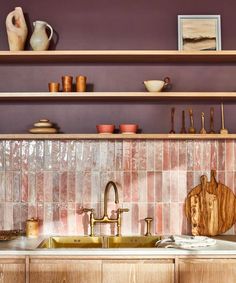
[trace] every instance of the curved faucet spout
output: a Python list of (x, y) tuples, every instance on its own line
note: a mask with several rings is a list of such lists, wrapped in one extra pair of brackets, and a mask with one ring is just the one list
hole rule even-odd
[(108, 199), (108, 194), (110, 190), (111, 187), (113, 187), (115, 192), (115, 202), (116, 204), (119, 203), (119, 199), (117, 186), (116, 185), (113, 181), (109, 181), (106, 186), (105, 188), (104, 197), (104, 217), (108, 217), (107, 209)]

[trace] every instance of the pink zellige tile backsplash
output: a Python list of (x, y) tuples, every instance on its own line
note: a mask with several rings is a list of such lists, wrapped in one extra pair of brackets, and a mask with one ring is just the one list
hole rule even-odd
[[(184, 214), (184, 201), (188, 192), (199, 183), (199, 178), (203, 173), (209, 175), (211, 169), (217, 169), (217, 179), (229, 186), (235, 193), (236, 174), (235, 141), (209, 141), (137, 140), (111, 141), (107, 140), (65, 141), (0, 141), (0, 229), (24, 229), (26, 218), (37, 217), (40, 221), (40, 232), (44, 234), (89, 234), (89, 215), (81, 212), (83, 207), (94, 208), (98, 218), (103, 214), (103, 205), (105, 184), (110, 180), (117, 182), (119, 191), (120, 206), (129, 208), (129, 212), (123, 214), (122, 234), (145, 234), (145, 216), (153, 217), (152, 232), (158, 234), (183, 234), (190, 233), (189, 225)], [(104, 225), (96, 225), (96, 232), (106, 234), (115, 233), (114, 226)], [(109, 210), (110, 216), (118, 206), (114, 204), (114, 194), (111, 189), (109, 199)], [(227, 233), (236, 233), (236, 226)]]

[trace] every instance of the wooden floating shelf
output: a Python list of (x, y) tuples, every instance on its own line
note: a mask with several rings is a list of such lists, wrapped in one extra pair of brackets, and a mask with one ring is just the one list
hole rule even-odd
[(133, 63), (146, 63), (191, 62), (199, 63), (203, 62), (212, 63), (218, 63), (223, 62), (232, 63), (236, 63), (236, 50), (210, 51), (194, 51), (160, 50), (58, 50), (54, 51), (0, 51), (0, 63), (46, 63), (50, 62), (55, 63), (79, 63), (77, 62), (92, 63), (101, 62), (105, 63), (114, 62), (118, 63), (122, 62)]
[(81, 93), (75, 92), (66, 93), (34, 92), (2, 92), (0, 95), (0, 100), (31, 100), (29, 101), (38, 100), (110, 100), (108, 101), (117, 100), (143, 100), (141, 101), (150, 100), (156, 100), (179, 99), (232, 99), (236, 98), (236, 92), (151, 92), (153, 93), (147, 92), (85, 92)]
[(225, 135), (217, 134), (207, 134), (203, 135), (199, 134), (0, 134), (0, 140), (126, 140), (139, 139), (146, 140), (144, 139), (159, 140), (223, 140), (236, 139), (236, 134), (229, 134)]

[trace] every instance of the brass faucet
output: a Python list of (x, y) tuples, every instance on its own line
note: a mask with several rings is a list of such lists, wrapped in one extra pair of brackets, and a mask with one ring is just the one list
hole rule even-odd
[(128, 212), (130, 210), (127, 208), (118, 208), (117, 212), (117, 217), (114, 219), (109, 218), (107, 211), (108, 197), (109, 191), (112, 186), (115, 192), (115, 202), (116, 204), (119, 203), (119, 199), (117, 186), (116, 185), (113, 181), (109, 181), (106, 186), (105, 188), (104, 197), (104, 214), (102, 218), (95, 218), (94, 215), (94, 209), (90, 209), (86, 208), (83, 209), (84, 212), (90, 212), (90, 236), (94, 236), (94, 225), (97, 223), (116, 223), (117, 225), (117, 236), (120, 236), (121, 234), (122, 213), (124, 212)]

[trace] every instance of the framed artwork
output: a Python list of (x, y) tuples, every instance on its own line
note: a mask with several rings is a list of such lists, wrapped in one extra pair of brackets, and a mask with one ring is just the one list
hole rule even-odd
[(220, 15), (178, 15), (178, 50), (193, 51), (221, 50), (221, 30)]

